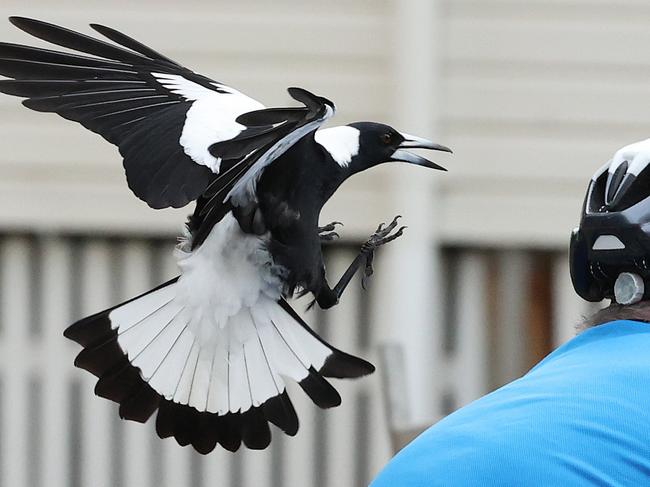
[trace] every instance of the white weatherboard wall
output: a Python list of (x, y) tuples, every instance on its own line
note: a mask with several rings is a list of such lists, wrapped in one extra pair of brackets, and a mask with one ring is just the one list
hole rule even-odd
[(650, 93), (650, 58), (649, 41), (650, 3), (644, 0), (451, 0), (444, 2), (446, 14), (444, 47), (443, 126), (445, 140), (455, 151), (453, 170), (445, 180), (442, 226), (447, 240), (478, 243), (565, 246), (572, 226), (576, 223), (588, 178), (622, 145), (650, 137), (650, 112), (644, 108)]

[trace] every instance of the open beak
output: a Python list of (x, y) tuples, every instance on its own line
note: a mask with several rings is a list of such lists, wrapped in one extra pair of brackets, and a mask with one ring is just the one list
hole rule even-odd
[(434, 143), (426, 139), (405, 133), (401, 133), (402, 137), (404, 137), (404, 141), (400, 144), (398, 148), (391, 157), (391, 161), (400, 161), (418, 165), (434, 169), (446, 171), (445, 168), (427, 159), (403, 149), (410, 148), (418, 148), (427, 149), (452, 153), (452, 150), (445, 146)]

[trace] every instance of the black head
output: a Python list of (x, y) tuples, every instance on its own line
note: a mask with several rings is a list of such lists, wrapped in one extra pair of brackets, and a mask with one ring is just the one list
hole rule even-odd
[(443, 167), (425, 158), (410, 152), (406, 149), (415, 148), (420, 148), (448, 152), (453, 152), (448, 148), (419, 137), (399, 132), (395, 129), (385, 124), (370, 122), (357, 122), (348, 125), (352, 137), (353, 129), (358, 131), (358, 152), (350, 159), (350, 169), (355, 173), (385, 162), (400, 161), (440, 170), (445, 170)]

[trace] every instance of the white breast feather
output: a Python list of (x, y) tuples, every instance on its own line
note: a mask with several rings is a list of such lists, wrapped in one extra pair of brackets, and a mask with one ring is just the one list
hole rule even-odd
[(243, 233), (232, 213), (228, 213), (214, 228), (201, 246), (191, 253), (178, 250), (176, 255), (182, 274), (179, 280), (176, 299), (184, 303), (184, 308), (192, 317), (191, 331), (200, 338), (201, 343), (215, 343), (217, 329), (223, 329), (230, 318), (236, 315), (244, 308), (250, 308), (264, 295), (276, 301), (280, 296), (282, 282), (273, 274), (271, 257), (264, 247), (264, 238)]

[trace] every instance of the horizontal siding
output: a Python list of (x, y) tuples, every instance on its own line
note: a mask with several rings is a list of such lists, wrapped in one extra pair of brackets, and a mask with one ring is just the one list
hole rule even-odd
[[(445, 196), (445, 202), (437, 219), (442, 233), (443, 240), (450, 244), (464, 245), (567, 249), (571, 229), (578, 225), (581, 203), (574, 190), (558, 190), (558, 185), (548, 186), (539, 183), (520, 185), (517, 191), (512, 191), (512, 185), (499, 184), (493, 181), (474, 181), (471, 187), (452, 184), (452, 189)], [(488, 185), (492, 191), (480, 191), (475, 188)]]
[[(487, 132), (479, 133), (471, 132), (454, 135), (453, 145), (455, 156), (449, 163), (450, 173), (443, 179), (496, 179), (512, 183), (514, 191), (520, 183), (542, 181), (585, 184), (592, 172), (606, 162), (611, 154), (620, 147), (621, 143), (606, 137), (591, 139), (587, 137), (579, 139), (583, 143), (578, 143), (577, 138), (568, 139), (544, 134), (540, 127), (540, 133), (534, 134), (528, 133), (520, 134)], [(486, 190), (490, 189), (477, 186), (476, 190)]]
[(509, 245), (534, 241), (557, 246), (565, 244), (569, 230), (576, 222), (588, 178), (622, 145), (650, 136), (650, 112), (642, 108), (649, 96), (650, 52), (645, 47), (650, 41), (650, 4), (642, 1), (605, 2), (600, 0), (504, 1), (450, 0), (445, 3), (442, 126), (444, 141), (456, 150), (452, 170), (444, 180), (442, 230), (446, 239)]
[[(444, 52), (444, 125), (452, 140), (465, 134), (502, 138), (510, 136), (524, 141), (545, 138), (549, 146), (554, 144), (583, 158), (593, 153), (579, 149), (591, 136), (598, 139), (598, 149), (611, 142), (616, 147), (649, 133), (650, 113), (640, 108), (640, 103), (650, 96), (647, 80), (650, 73), (650, 51), (644, 48), (650, 40), (647, 23), (650, 18), (650, 6), (645, 2), (624, 2), (621, 10), (617, 2), (607, 7), (600, 1), (528, 2), (496, 1), (475, 2), (455, 0), (447, 2), (446, 45)], [(511, 151), (505, 143), (500, 158), (505, 157), (513, 166), (521, 164), (521, 144)], [(577, 9), (586, 14), (596, 9), (603, 15), (568, 15)], [(564, 164), (566, 160), (549, 159), (549, 175), (555, 165)], [(594, 164), (609, 156), (606, 151)]]
[(560, 9), (556, 18), (545, 18), (534, 15), (535, 5), (531, 5), (530, 16), (501, 17), (498, 11), (493, 11), (493, 16), (463, 18), (462, 14), (458, 17), (453, 17), (454, 12), (452, 8), (449, 26), (450, 35), (448, 55), (459, 60), (486, 59), (502, 62), (547, 63), (572, 64), (578, 61), (578, 65), (595, 64), (606, 66), (621, 64), (644, 65), (647, 60), (639, 46), (650, 39), (645, 22), (622, 17), (618, 19), (609, 17), (587, 18), (564, 18)]
[(505, 72), (501, 77), (491, 76), (480, 76), (480, 69), (473, 73), (462, 72), (449, 74), (448, 82), (449, 90), (443, 114), (445, 118), (457, 124), (465, 120), (479, 120), (486, 124), (493, 122), (535, 124), (537, 128), (544, 123), (555, 125), (555, 131), (559, 127), (562, 131), (579, 129), (581, 124), (588, 129), (600, 127), (610, 128), (618, 126), (625, 128), (648, 124), (650, 115), (639, 106), (641, 101), (650, 98), (650, 87), (645, 79), (631, 80), (622, 76), (620, 80), (604, 79), (589, 82), (585, 79), (540, 79), (537, 75), (524, 73), (517, 75)]

